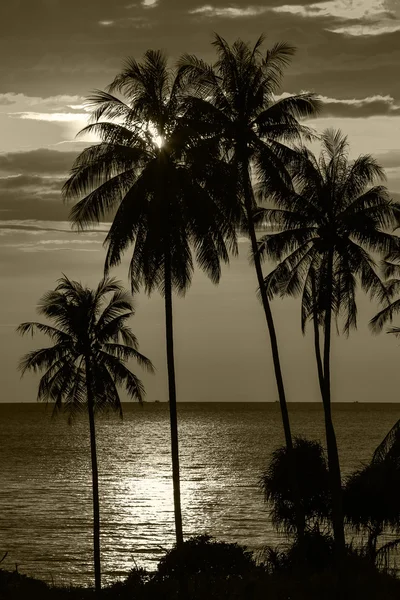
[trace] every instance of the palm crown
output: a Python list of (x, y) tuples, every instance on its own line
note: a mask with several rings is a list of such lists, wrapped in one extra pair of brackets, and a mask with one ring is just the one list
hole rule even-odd
[[(122, 254), (130, 244), (134, 245), (130, 268), (132, 290), (143, 284), (149, 293), (155, 288), (164, 289), (164, 268), (170, 269), (173, 289), (183, 294), (190, 283), (193, 270), (192, 247), (199, 264), (216, 283), (220, 278), (220, 259), (228, 261), (228, 248), (234, 251), (236, 247), (235, 235), (226, 211), (227, 186), (221, 185), (226, 179), (226, 165), (218, 159), (214, 146), (196, 132), (185, 117), (184, 90), (188, 80), (181, 69), (175, 73), (167, 68), (166, 58), (162, 53), (148, 50), (142, 64), (131, 59), (109, 87), (109, 92), (97, 92), (88, 100), (93, 109), (92, 122), (81, 132), (92, 132), (99, 136), (101, 143), (84, 150), (75, 162), (70, 178), (63, 188), (66, 199), (83, 197), (73, 208), (71, 215), (73, 224), (83, 227), (98, 221), (112, 210), (116, 212), (105, 243), (107, 247), (106, 270), (120, 262)], [(123, 92), (126, 102), (111, 94), (115, 91)]]
[[(144, 394), (143, 384), (124, 364), (130, 359), (135, 359), (143, 368), (153, 371), (152, 363), (138, 351), (138, 341), (126, 322), (133, 314), (132, 302), (119, 283), (112, 279), (103, 279), (95, 290), (91, 290), (64, 276), (60, 279), (56, 289), (43, 296), (38, 307), (38, 312), (54, 322), (54, 326), (33, 322), (22, 323), (18, 328), (18, 332), (22, 334), (40, 332), (50, 338), (53, 343), (51, 347), (41, 349), (30, 352), (23, 357), (19, 365), (23, 375), (27, 371), (44, 371), (38, 390), (38, 400), (53, 401), (57, 411), (63, 404), (71, 417), (86, 407), (87, 395), (87, 384), (86, 371), (89, 363), (91, 372), (90, 382), (94, 400), (94, 409), (99, 411), (109, 407), (122, 413), (118, 387), (124, 386), (130, 397), (142, 402)], [(106, 294), (112, 294), (108, 303), (104, 303)]]
[[(190, 93), (188, 100), (188, 116), (201, 115), (201, 134), (218, 140), (221, 153), (229, 159), (232, 167), (236, 171), (237, 197), (249, 196), (250, 175), (278, 185), (289, 182), (289, 176), (284, 165), (292, 155), (292, 150), (284, 144), (298, 140), (302, 136), (311, 137), (311, 130), (299, 124), (297, 119), (315, 114), (320, 104), (314, 95), (308, 93), (276, 99), (281, 83), (283, 72), (295, 51), (294, 47), (284, 43), (276, 44), (263, 54), (262, 47), (264, 36), (259, 38), (253, 48), (239, 39), (230, 46), (222, 37), (215, 35), (214, 45), (218, 56), (215, 65), (211, 66), (194, 56), (184, 55), (179, 62), (188, 80)], [(246, 218), (240, 223), (245, 226)], [(253, 199), (252, 208), (256, 207)]]
[(357, 280), (365, 291), (383, 301), (388, 300), (388, 293), (377, 272), (373, 254), (385, 254), (400, 250), (400, 241), (388, 231), (397, 225), (400, 214), (400, 205), (390, 199), (387, 189), (382, 185), (372, 185), (375, 181), (384, 178), (383, 170), (370, 155), (363, 155), (351, 163), (348, 158), (347, 138), (338, 131), (326, 130), (322, 136), (322, 151), (318, 160), (306, 147), (297, 148), (298, 155), (291, 163), (293, 185), (284, 190), (259, 189), (260, 196), (271, 196), (276, 207), (258, 210), (258, 214), (277, 232), (262, 237), (259, 242), (259, 251), (261, 255), (281, 262), (278, 267), (264, 280), (271, 294), (279, 292), (283, 295), (303, 295), (302, 321), (304, 328), (306, 320), (312, 316), (313, 310), (317, 310), (320, 317), (326, 307), (326, 289), (328, 273), (328, 255), (332, 251), (332, 281), (331, 305), (334, 315), (344, 315), (344, 332), (357, 325), (357, 311), (355, 297)]

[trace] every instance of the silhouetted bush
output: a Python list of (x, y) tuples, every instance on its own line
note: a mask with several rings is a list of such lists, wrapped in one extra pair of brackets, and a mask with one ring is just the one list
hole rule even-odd
[[(317, 523), (328, 519), (330, 502), (328, 469), (323, 448), (319, 442), (298, 437), (294, 441), (294, 451), (300, 498), (307, 526), (311, 528)], [(271, 509), (270, 515), (273, 523), (278, 529), (282, 529), (287, 532), (294, 532), (296, 528), (293, 491), (289, 473), (289, 462), (286, 445), (274, 450), (269, 464), (260, 479), (260, 486), (264, 494), (265, 501)]]
[(174, 547), (159, 561), (157, 576), (162, 579), (199, 574), (216, 575), (226, 577), (231, 575), (238, 576), (243, 576), (254, 570), (257, 566), (251, 552), (235, 543), (228, 543), (214, 540), (210, 535), (200, 535), (185, 541), (181, 547)]
[(265, 561), (265, 566), (269, 573), (293, 572), (301, 566), (301, 569), (307, 568), (309, 570), (316, 573), (330, 568), (333, 564), (333, 556), (334, 542), (332, 537), (319, 531), (316, 527), (313, 531), (306, 532), (302, 547), (300, 547), (299, 542), (297, 538), (289, 545), (282, 549), (267, 546), (264, 550), (263, 556)]
[(344, 511), (347, 523), (357, 532), (361, 532), (367, 536), (364, 550), (366, 555), (373, 561), (386, 568), (390, 567), (390, 553), (400, 544), (400, 540), (393, 540), (379, 547), (378, 542), (379, 537), (385, 533), (400, 533), (400, 467), (399, 460), (389, 455), (382, 461), (369, 463), (359, 470), (355, 472), (348, 478), (344, 491), (343, 501)]

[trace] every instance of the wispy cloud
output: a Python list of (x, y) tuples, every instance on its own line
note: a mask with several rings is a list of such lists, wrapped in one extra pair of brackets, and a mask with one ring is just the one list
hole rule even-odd
[(329, 0), (325, 2), (306, 5), (300, 4), (276, 6), (270, 9), (274, 12), (296, 15), (306, 18), (332, 18), (339, 23), (325, 26), (328, 31), (353, 36), (364, 36), (395, 32), (400, 30), (400, 14), (398, 5), (387, 0)]
[[(12, 220), (0, 220), (0, 229), (5, 229), (35, 232), (55, 232), (70, 233), (76, 236), (76, 231), (71, 228), (71, 223), (67, 221), (50, 221), (29, 219), (23, 220), (14, 219)], [(87, 231), (85, 231), (85, 235), (89, 235), (93, 233), (108, 233), (110, 225), (109, 223), (98, 223), (100, 224), (95, 224)]]
[(400, 104), (396, 103), (393, 97), (389, 95), (375, 95), (369, 97), (358, 99), (337, 99), (324, 96), (319, 96), (323, 103), (322, 115), (325, 117), (329, 115), (336, 117), (353, 118), (363, 118), (375, 116), (387, 116), (400, 117)]
[(88, 113), (54, 113), (32, 112), (14, 112), (8, 114), (12, 118), (16, 118), (30, 120), (53, 122), (81, 122), (85, 123), (88, 119)]
[(294, 5), (284, 5), (271, 8), (275, 12), (283, 12), (311, 17), (326, 17), (328, 16), (348, 20), (367, 18), (371, 19), (380, 16), (387, 16), (389, 12), (393, 15), (393, 11), (388, 11), (385, 0), (328, 0), (327, 2), (315, 3), (307, 5), (302, 4)]
[(373, 23), (367, 23), (333, 28), (328, 30), (335, 33), (358, 37), (359, 36), (375, 36), (385, 34), (394, 33), (400, 31), (400, 23), (394, 23), (390, 20), (382, 20), (384, 21)]
[(236, 18), (253, 17), (266, 13), (269, 9), (268, 7), (257, 5), (252, 5), (245, 7), (218, 7), (210, 5), (206, 5), (190, 10), (189, 13), (194, 15), (198, 15), (206, 17), (222, 17), (234, 19)]
[(35, 96), (30, 96), (20, 93), (2, 93), (0, 96), (0, 106), (21, 105), (33, 107), (43, 107), (52, 110), (58, 110), (61, 108), (66, 108), (78, 104), (82, 104), (84, 101), (84, 97), (77, 95), (67, 95), (63, 94), (59, 95), (45, 97)]

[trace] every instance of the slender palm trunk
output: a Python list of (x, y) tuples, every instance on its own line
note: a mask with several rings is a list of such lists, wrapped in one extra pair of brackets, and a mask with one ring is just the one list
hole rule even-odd
[(87, 397), (89, 421), (92, 475), (93, 516), (93, 549), (95, 580), (95, 587), (96, 595), (99, 596), (101, 589), (101, 572), (100, 549), (100, 520), (99, 499), (98, 474), (96, 440), (94, 411), (94, 400), (91, 382), (89, 359), (86, 359), (86, 379)]
[(324, 409), (326, 436), (332, 505), (332, 522), (334, 533), (336, 558), (339, 564), (341, 563), (345, 553), (345, 543), (342, 498), (342, 487), (340, 465), (335, 431), (333, 424), (331, 412), (330, 360), (332, 308), (331, 304), (332, 292), (333, 266), (333, 259), (334, 249), (328, 250), (328, 257), (326, 291), (326, 298), (324, 332), (323, 386), (324, 392), (322, 396)]
[(171, 436), (171, 444), (173, 483), (174, 507), (176, 538), (176, 542), (179, 547), (183, 542), (180, 485), (179, 454), (177, 417), (176, 394), (175, 368), (174, 357), (173, 332), (172, 293), (171, 270), (171, 260), (169, 247), (167, 247), (165, 254), (165, 263), (164, 267), (165, 271), (164, 280), (166, 332), (166, 345), (169, 393), (170, 424)]
[(277, 386), (286, 445), (290, 450), (293, 446), (292, 436), (284, 387), (278, 344), (274, 322), (270, 305), (265, 287), (261, 263), (258, 251), (256, 235), (254, 225), (251, 219), (251, 208), (248, 212), (248, 225), (254, 263), (259, 288), (263, 307), (268, 328), (271, 346), (275, 377)]
[(312, 272), (311, 276), (312, 296), (314, 305), (313, 308), (313, 318), (314, 340), (314, 345), (317, 367), (319, 385), (321, 393), (322, 398), (324, 394), (324, 382), (322, 360), (320, 342), (320, 336), (318, 320), (318, 312), (316, 302), (316, 291), (315, 274)]
[(297, 534), (301, 544), (304, 538), (305, 524), (304, 512), (302, 508), (297, 477), (295, 456), (285, 392), (281, 367), (278, 344), (274, 322), (270, 305), (264, 281), (261, 262), (258, 250), (256, 234), (252, 216), (252, 211), (253, 201), (251, 185), (246, 172), (244, 176), (247, 184), (245, 188), (245, 206), (247, 219), (247, 223), (255, 269), (263, 307), (268, 329), (273, 361), (275, 377), (277, 386), (280, 407), (285, 439), (286, 446), (289, 458), (290, 471), (290, 476), (292, 484), (296, 517), (296, 524)]

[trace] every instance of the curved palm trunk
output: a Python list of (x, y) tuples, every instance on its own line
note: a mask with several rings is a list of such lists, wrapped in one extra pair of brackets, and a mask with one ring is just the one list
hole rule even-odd
[(94, 398), (91, 384), (89, 360), (86, 358), (86, 381), (90, 436), (91, 459), (92, 475), (93, 514), (93, 549), (95, 580), (95, 587), (96, 595), (100, 595), (101, 587), (101, 572), (100, 549), (100, 522), (99, 499), (98, 474), (96, 439), (94, 413)]
[(252, 217), (252, 209), (253, 199), (250, 181), (248, 179), (248, 174), (245, 172), (245, 178), (246, 186), (244, 199), (247, 219), (247, 223), (251, 245), (255, 269), (263, 307), (268, 329), (273, 361), (275, 377), (277, 386), (280, 408), (284, 432), (286, 448), (289, 456), (290, 474), (293, 489), (296, 518), (296, 524), (297, 534), (301, 544), (304, 538), (305, 524), (304, 512), (302, 508), (296, 472), (296, 463), (288, 411), (285, 392), (281, 367), (279, 351), (275, 327), (271, 309), (264, 283), (261, 261), (259, 256), (255, 229)]
[(170, 251), (167, 247), (165, 255), (165, 269), (164, 280), (166, 332), (166, 343), (169, 397), (170, 423), (173, 484), (174, 507), (176, 538), (176, 542), (179, 547), (183, 542), (183, 537), (181, 507), (180, 482), (179, 457), (177, 417), (176, 394), (175, 368), (174, 359), (173, 330), (172, 297), (171, 266)]
[(327, 277), (326, 288), (326, 298), (324, 332), (323, 385), (324, 392), (322, 396), (324, 409), (325, 421), (326, 439), (332, 503), (332, 522), (334, 533), (336, 558), (339, 564), (342, 562), (345, 552), (345, 543), (342, 498), (342, 487), (340, 465), (335, 431), (332, 420), (331, 409), (330, 366), (331, 329), (332, 313), (331, 301), (332, 291), (333, 265), (333, 248), (328, 253)]

